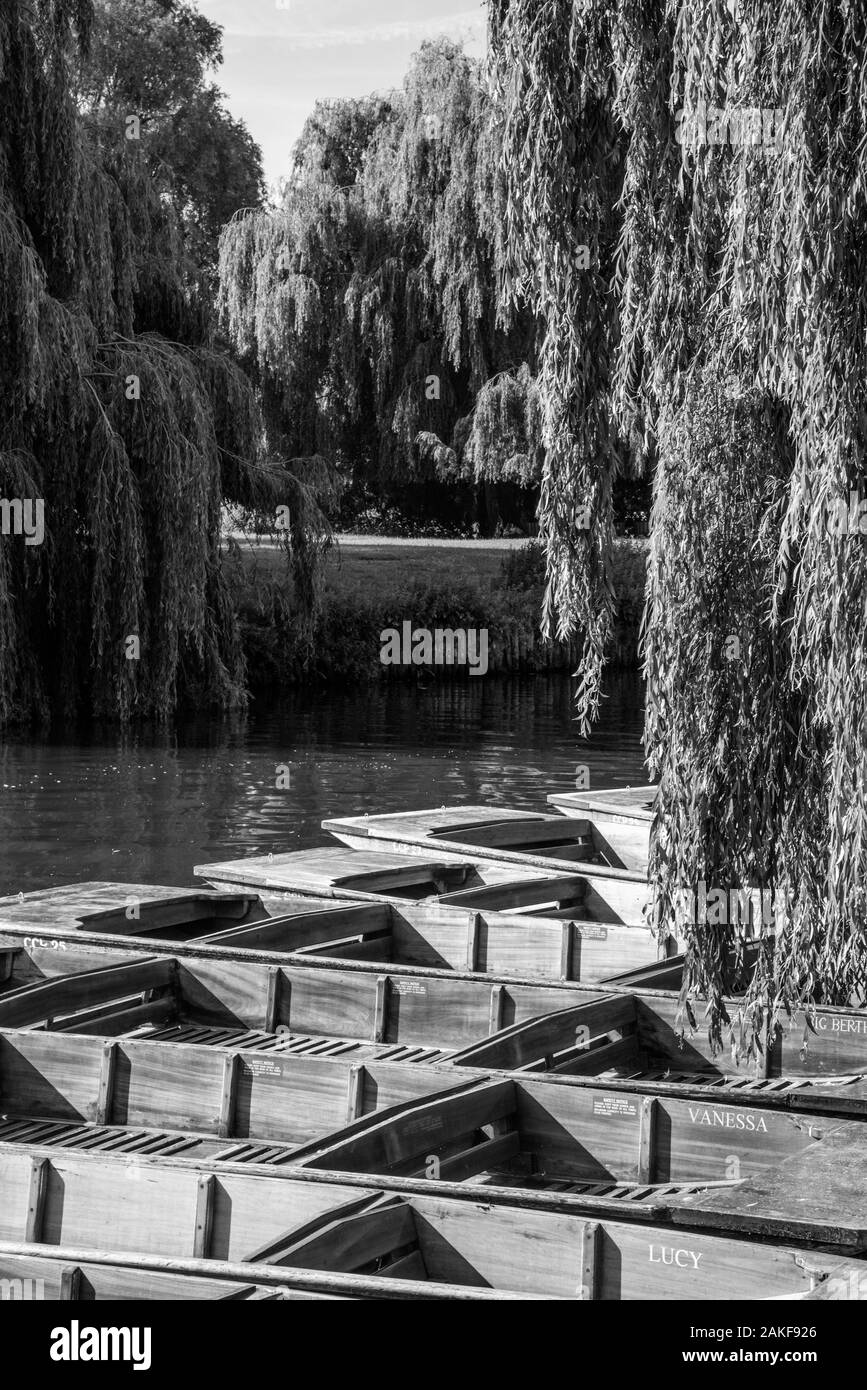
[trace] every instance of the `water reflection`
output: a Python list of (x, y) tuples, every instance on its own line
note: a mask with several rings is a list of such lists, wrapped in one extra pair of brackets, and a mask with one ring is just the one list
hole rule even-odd
[[(0, 892), (9, 893), (89, 878), (131, 882), (189, 883), (195, 862), (313, 846), (325, 840), (319, 824), (327, 816), (485, 801), (541, 810), (548, 790), (573, 786), (577, 762), (590, 765), (592, 786), (622, 785), (644, 779), (641, 747), (642, 691), (637, 677), (630, 675), (610, 681), (603, 719), (588, 743), (577, 738), (568, 677), (480, 681), (418, 689), (397, 684), (353, 691), (295, 692), (240, 719), (190, 721), (170, 733), (144, 730), (122, 735), (94, 732), (79, 742), (9, 740), (0, 746)], [(291, 767), (290, 788), (276, 790), (277, 764)]]

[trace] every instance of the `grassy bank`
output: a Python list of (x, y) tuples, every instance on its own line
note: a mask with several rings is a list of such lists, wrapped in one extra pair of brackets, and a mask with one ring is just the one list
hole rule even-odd
[[(466, 667), (437, 667), (433, 672), (415, 667), (384, 667), (380, 661), (381, 631), (411, 622), (414, 628), (484, 629), (489, 633), (489, 673), (528, 672), (574, 669), (580, 644), (544, 643), (537, 630), (543, 590), (543, 564), (537, 548), (513, 541), (414, 541), (347, 537), (327, 559), (322, 607), (311, 632), (305, 634), (281, 553), (272, 547), (243, 545), (234, 567), (251, 686), (255, 687), (308, 681), (466, 678)], [(613, 665), (623, 667), (636, 665), (638, 632), (643, 603), (646, 541), (622, 540), (616, 546), (616, 582), (620, 600)]]

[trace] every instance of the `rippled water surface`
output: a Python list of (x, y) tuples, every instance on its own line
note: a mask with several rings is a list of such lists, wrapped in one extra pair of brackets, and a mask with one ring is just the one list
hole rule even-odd
[[(589, 764), (592, 788), (645, 781), (641, 749), (642, 693), (637, 676), (613, 680), (601, 722), (588, 742), (578, 739), (571, 702), (571, 682), (563, 677), (478, 681), (420, 689), (398, 685), (350, 691), (296, 692), (237, 721), (188, 723), (168, 733), (95, 736), (80, 742), (9, 740), (0, 744), (0, 894), (86, 879), (176, 884), (191, 883), (193, 864), (260, 853), (305, 848), (326, 842), (319, 825), (324, 817), (482, 802), (542, 810), (548, 791), (574, 787), (576, 763)], [(290, 788), (277, 790), (277, 765), (288, 767)]]

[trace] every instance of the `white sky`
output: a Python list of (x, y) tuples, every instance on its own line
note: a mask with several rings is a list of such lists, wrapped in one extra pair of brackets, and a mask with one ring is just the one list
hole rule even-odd
[(354, 97), (400, 85), (411, 56), (425, 38), (443, 34), (463, 41), (466, 51), (481, 57), (485, 48), (486, 8), (482, 0), (198, 0), (198, 9), (224, 27), (224, 64), (215, 78), (227, 94), (232, 114), (243, 119), (262, 148), (267, 181), (272, 185), (287, 172), (291, 150), (315, 101), (320, 98)]

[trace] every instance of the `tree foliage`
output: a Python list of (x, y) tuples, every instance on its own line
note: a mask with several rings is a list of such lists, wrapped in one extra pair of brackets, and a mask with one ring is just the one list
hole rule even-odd
[(311, 559), (301, 524), (316, 508), (309, 492), (277, 459), (264, 459), (262, 417), (245, 375), (214, 343), (207, 306), (186, 274), (180, 227), (137, 144), (105, 125), (98, 140), (72, 100), (72, 68), (88, 50), (93, 16), (89, 0), (9, 0), (0, 13), (0, 444), (0, 494), (6, 500), (44, 503), (44, 541), (30, 546), (19, 533), (0, 537), (0, 723), (37, 712), (167, 716), (182, 698), (228, 707), (244, 699), (244, 661), (220, 554), (220, 509), (227, 495), (272, 525), (277, 505), (297, 503), (286, 541), (305, 579)]
[(91, 40), (86, 55), (80, 56), (74, 76), (76, 101), (98, 139), (102, 131), (113, 144), (118, 124), (133, 115), (141, 122), (141, 142), (149, 173), (161, 191), (172, 200), (192, 263), (211, 271), (215, 268), (219, 233), (238, 209), (261, 204), (264, 192), (261, 152), (243, 123), (230, 116), (223, 94), (211, 77), (222, 63), (222, 29), (184, 0), (95, 0)]
[[(867, 802), (864, 536), (832, 520), (864, 493), (867, 284), (867, 14), (850, 0), (712, 3), (708, 0), (590, 0), (578, 8), (568, 0), (496, 0), (492, 7), (493, 51), (503, 98), (514, 285), (545, 316), (547, 334), (540, 380), (547, 449), (543, 510), (551, 565), (550, 588), (561, 626), (595, 621), (599, 637), (584, 673), (592, 695), (609, 606), (604, 559), (608, 542), (606, 441), (617, 431), (659, 457), (647, 618), (648, 754), (662, 785), (650, 872), (660, 884), (659, 921), (669, 926), (675, 895), (717, 877), (712, 887), (769, 886), (788, 907), (778, 918), (775, 951), (765, 951), (738, 1019), (738, 1045), (762, 1047), (765, 1031), (795, 1000), (863, 998), (867, 979)], [(697, 992), (709, 997), (711, 1028), (719, 1038), (735, 930), (692, 927), (684, 1001)], [(586, 216), (616, 252), (615, 275), (581, 280), (570, 257), (574, 228)], [(568, 510), (585, 501), (592, 507), (591, 535), (576, 545)], [(724, 653), (733, 636), (742, 640), (740, 665)]]
[(529, 486), (538, 481), (540, 458), (535, 432), (535, 322), (529, 314), (505, 314), (498, 309), (502, 251), (498, 123), (479, 67), (448, 41), (426, 44), (414, 60), (402, 90), (381, 98), (319, 104), (306, 125), (280, 207), (239, 215), (224, 235), (221, 257), (221, 306), (229, 337), (258, 380), (269, 418), (280, 422), (299, 454), (321, 453), (337, 461), (345, 476), (360, 468), (381, 489), (427, 479), (474, 482), (504, 479)]

